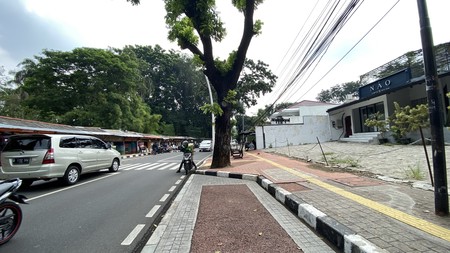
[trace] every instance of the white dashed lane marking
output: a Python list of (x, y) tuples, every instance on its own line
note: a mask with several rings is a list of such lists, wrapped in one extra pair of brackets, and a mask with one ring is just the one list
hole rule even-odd
[(121, 244), (122, 245), (130, 245), (140, 232), (145, 226), (145, 224), (138, 224), (132, 231), (125, 239)]
[(150, 213), (147, 213), (146, 217), (148, 218), (152, 218), (157, 211), (158, 211), (161, 206), (162, 205), (156, 205), (148, 212)]

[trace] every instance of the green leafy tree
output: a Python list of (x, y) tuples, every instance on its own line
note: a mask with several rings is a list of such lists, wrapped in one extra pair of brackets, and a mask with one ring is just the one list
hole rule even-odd
[(140, 68), (143, 75), (142, 83), (138, 87), (139, 93), (144, 101), (152, 108), (153, 112), (162, 115), (160, 127), (161, 134), (172, 135), (190, 136), (202, 138), (211, 137), (211, 125), (206, 123), (210, 117), (202, 113), (200, 106), (209, 100), (206, 81), (203, 74), (194, 62), (192, 58), (174, 51), (166, 51), (158, 45), (154, 47), (148, 46), (126, 46), (123, 51), (133, 52), (140, 61)]
[(379, 112), (375, 112), (377, 113), (370, 115), (368, 119), (365, 120), (364, 124), (369, 127), (373, 127), (377, 129), (374, 130), (381, 132), (381, 136), (384, 140), (385, 136), (384, 135), (389, 129), (389, 124), (388, 120), (385, 119), (385, 117), (384, 113)]
[(321, 90), (316, 98), (318, 101), (332, 103), (341, 103), (346, 101), (348, 95), (358, 96), (358, 90), (361, 86), (361, 83), (358, 81), (354, 82), (350, 82), (333, 86), (329, 89), (327, 90)]
[(238, 82), (236, 89), (236, 97), (240, 102), (240, 106), (248, 108), (257, 104), (257, 100), (260, 96), (271, 92), (273, 87), (276, 82), (277, 77), (268, 69), (268, 65), (261, 61), (254, 62), (253, 60), (247, 59), (244, 63), (243, 69), (241, 73), (241, 77)]
[(6, 74), (4, 67), (0, 67), (0, 115), (5, 116), (17, 118), (26, 118), (33, 119), (37, 112), (26, 107), (22, 106), (22, 101), (26, 99), (28, 95), (21, 87), (16, 84), (11, 75)]
[(394, 102), (395, 109), (394, 114), (390, 117), (389, 121), (391, 122), (391, 129), (397, 142), (403, 143), (402, 140), (406, 135), (408, 133), (419, 130), (427, 162), (429, 175), (431, 180), (431, 184), (434, 185), (432, 172), (430, 162), (428, 156), (427, 150), (425, 144), (425, 140), (423, 132), (423, 128), (430, 127), (428, 105), (426, 104), (420, 104), (413, 107), (409, 106), (402, 107), (396, 102)]
[(157, 128), (160, 115), (151, 114), (150, 108), (146, 105), (137, 92), (137, 85), (142, 78), (140, 74), (136, 57), (132, 54), (118, 54), (111, 50), (87, 48), (77, 48), (70, 52), (43, 50), (42, 55), (36, 56), (34, 60), (30, 59), (24, 60), (22, 64), (23, 69), (15, 75), (22, 88), (29, 96), (23, 101), (23, 105), (37, 112), (35, 120), (73, 125), (88, 126), (129, 130), (146, 133), (154, 132)]
[[(244, 15), (244, 28), (242, 38), (238, 47), (237, 51), (233, 51), (225, 60), (215, 59), (213, 51), (213, 41), (220, 42), (226, 36), (226, 31), (216, 9), (214, 0), (199, 0), (195, 1), (175, 0), (165, 0), (165, 6), (167, 14), (165, 18), (169, 29), (168, 39), (177, 42), (181, 49), (187, 49), (193, 54), (203, 67), (204, 74), (207, 76), (217, 95), (217, 105), (209, 108), (216, 110), (215, 133), (215, 141), (216, 140), (211, 168), (220, 168), (230, 165), (229, 147), (231, 138), (231, 118), (233, 115), (233, 111), (238, 99), (236, 91), (251, 40), (256, 35), (260, 33), (262, 22), (258, 20), (254, 21), (253, 17), (255, 9), (264, 1), (260, 0), (248, 0), (232, 1), (232, 4)], [(138, 4), (141, 0), (126, 0), (134, 4)], [(201, 42), (202, 49), (199, 47)]]
[(425, 104), (420, 104), (413, 107), (407, 106), (402, 107), (396, 102), (394, 102), (395, 109), (394, 114), (390, 117), (389, 122), (390, 120), (391, 130), (397, 141), (403, 138), (409, 133), (419, 130), (423, 137), (422, 129), (429, 126), (429, 119), (428, 106)]

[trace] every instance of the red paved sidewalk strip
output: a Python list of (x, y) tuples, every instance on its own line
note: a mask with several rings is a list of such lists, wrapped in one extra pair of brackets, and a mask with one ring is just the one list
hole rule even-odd
[(240, 178), (239, 175), (258, 175), (257, 182), (278, 200), (341, 250), (358, 249), (362, 252), (381, 252), (385, 249), (389, 252), (450, 252), (450, 217), (440, 217), (433, 214), (433, 192), (412, 188), (408, 185), (383, 181), (375, 178), (363, 176), (357, 173), (341, 172), (328, 168), (319, 168), (315, 165), (304, 161), (256, 150), (244, 153), (243, 159), (231, 159), (231, 166), (218, 169), (210, 169), (210, 159), (204, 163), (197, 173), (201, 174)]

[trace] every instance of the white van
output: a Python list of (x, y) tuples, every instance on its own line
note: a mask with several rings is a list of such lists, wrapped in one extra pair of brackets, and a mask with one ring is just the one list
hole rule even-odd
[(10, 137), (1, 154), (0, 179), (19, 178), (23, 180), (23, 186), (30, 186), (33, 181), (42, 179), (46, 180), (57, 178), (68, 185), (75, 184), (79, 179), (80, 175), (89, 172), (107, 169), (111, 172), (117, 172), (119, 168), (121, 160), (120, 153), (101, 140), (93, 136), (75, 135), (47, 134), (35, 134), (31, 135), (15, 135)]

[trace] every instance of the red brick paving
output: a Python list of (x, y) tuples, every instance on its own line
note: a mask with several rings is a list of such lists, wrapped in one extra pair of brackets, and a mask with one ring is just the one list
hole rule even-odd
[[(312, 175), (325, 180), (330, 180), (353, 187), (358, 186), (367, 186), (384, 184), (382, 181), (361, 177), (348, 172), (342, 172), (326, 171), (314, 168), (311, 166), (312, 164), (305, 161), (256, 150), (244, 152), (243, 158), (235, 158), (231, 157), (231, 166), (218, 169), (211, 169), (212, 170), (222, 171), (245, 174), (251, 174), (262, 175), (275, 183), (282, 183), (286, 180), (277, 180), (273, 178), (267, 173), (264, 171), (277, 168), (272, 164), (257, 158), (260, 157), (269, 160), (273, 162), (299, 171), (306, 174)], [(200, 169), (210, 169), (211, 160), (210, 157)], [(257, 157), (251, 156), (255, 154)]]

